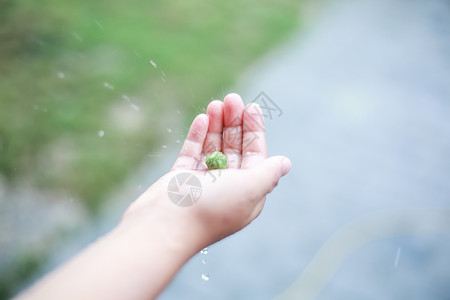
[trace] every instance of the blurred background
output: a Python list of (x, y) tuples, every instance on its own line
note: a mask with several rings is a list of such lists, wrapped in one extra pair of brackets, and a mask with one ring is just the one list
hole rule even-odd
[(110, 196), (141, 164), (150, 169), (162, 153), (179, 146), (194, 115), (203, 111), (211, 99), (222, 99), (244, 69), (269, 49), (284, 40), (299, 24), (299, 3), (293, 0), (232, 2), (204, 1), (173, 2), (161, 1), (54, 1), (0, 0), (0, 194), (2, 200), (0, 206), (0, 295), (4, 298), (42, 267), (52, 245), (63, 236), (72, 234), (81, 224), (101, 217)]
[(246, 229), (198, 254), (187, 264), (159, 299), (274, 299), (450, 299), (450, 4), (447, 0), (247, 1), (173, 3), (160, 1), (52, 1), (0, 0), (0, 298), (5, 300), (77, 252), (116, 224), (126, 206), (170, 168), (194, 116), (204, 111), (208, 102), (234, 91), (242, 94), (246, 102), (257, 101), (265, 112), (269, 153), (289, 155), (294, 165), (291, 172), (271, 195), (261, 216)]

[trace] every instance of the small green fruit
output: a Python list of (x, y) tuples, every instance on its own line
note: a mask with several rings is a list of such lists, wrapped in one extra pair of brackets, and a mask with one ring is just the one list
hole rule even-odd
[(207, 165), (209, 170), (218, 169), (226, 169), (227, 165), (227, 159), (225, 155), (222, 152), (218, 151), (214, 151), (214, 152), (206, 156), (205, 160), (206, 164)]

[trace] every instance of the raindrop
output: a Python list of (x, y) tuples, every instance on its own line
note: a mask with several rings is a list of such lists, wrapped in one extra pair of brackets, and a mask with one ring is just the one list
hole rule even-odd
[(181, 115), (179, 114), (181, 114), (180, 110), (176, 110), (177, 114)]
[(131, 104), (131, 108), (134, 110), (139, 112), (140, 111), (140, 107), (134, 104)]
[(106, 82), (105, 81), (103, 85), (105, 85), (103, 86), (109, 89), (114, 90), (114, 86)]
[(207, 247), (203, 249), (199, 252), (202, 254), (206, 255), (208, 252), (208, 248)]
[(65, 78), (65, 74), (62, 72), (57, 72), (57, 74), (58, 78), (63, 79)]
[(72, 32), (72, 35), (73, 37), (81, 42), (83, 40), (81, 36), (77, 33), (76, 32)]
[(131, 100), (127, 95), (123, 94), (122, 97), (122, 99), (126, 100), (124, 101), (130, 102)]
[(152, 60), (149, 61), (151, 65), (155, 68), (157, 68), (157, 64)]
[(165, 149), (167, 148), (167, 145), (162, 145), (162, 148)]
[(103, 137), (105, 133), (103, 130), (101, 130), (98, 132), (98, 136), (100, 137)]
[(94, 19), (94, 21), (99, 28), (104, 31), (104, 28), (102, 24), (96, 19)]
[(396, 255), (394, 265), (395, 268), (399, 267), (398, 266), (399, 258), (401, 253), (401, 249), (402, 250), (400, 246), (399, 248), (398, 246)]
[(172, 130), (169, 128), (167, 128), (167, 131), (170, 133), (172, 133)]
[(210, 277), (208, 273), (202, 273), (201, 276), (202, 280), (206, 282), (207, 281), (209, 281)]
[(206, 259), (202, 259), (202, 263), (205, 264), (207, 263), (207, 260)]
[(180, 140), (177, 139), (176, 142), (178, 145), (180, 142)]

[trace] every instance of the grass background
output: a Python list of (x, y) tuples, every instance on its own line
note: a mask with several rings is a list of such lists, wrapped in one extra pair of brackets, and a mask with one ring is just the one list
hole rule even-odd
[[(238, 75), (251, 63), (273, 46), (285, 39), (298, 25), (301, 2), (292, 0), (204, 1), (116, 0), (80, 1), (52, 0), (0, 0), (0, 174), (11, 184), (20, 181), (26, 181), (41, 189), (63, 191), (81, 201), (93, 216), (100, 210), (109, 191), (124, 180), (135, 167), (149, 154), (162, 147), (168, 128), (187, 126), (192, 117), (213, 98), (220, 99), (233, 84)], [(31, 253), (18, 261), (7, 277), (0, 281), (0, 298), (7, 298), (21, 283), (39, 268), (39, 259)]]

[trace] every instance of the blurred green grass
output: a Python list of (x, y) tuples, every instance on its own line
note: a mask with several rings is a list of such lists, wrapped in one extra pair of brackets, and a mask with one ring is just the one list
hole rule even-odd
[[(205, 1), (173, 2), (152, 0), (106, 1), (65, 1), (57, 0), (29, 1), (0, 0), (0, 172), (9, 180), (26, 179), (41, 188), (61, 190), (82, 200), (91, 212), (96, 212), (113, 186), (119, 184), (149, 153), (158, 148), (165, 132), (164, 123), (179, 125), (180, 116), (174, 113), (175, 108), (183, 113), (182, 126), (197, 112), (197, 107), (204, 107), (212, 98), (222, 98), (225, 89), (231, 86), (238, 75), (252, 62), (271, 47), (286, 38), (298, 25), (299, 2), (292, 0), (266, 1)], [(131, 129), (120, 129), (134, 116), (141, 122)], [(124, 120), (116, 115), (117, 110), (124, 111)], [(98, 131), (104, 131), (104, 136), (99, 138)], [(153, 67), (149, 60), (156, 62), (157, 68)]]

